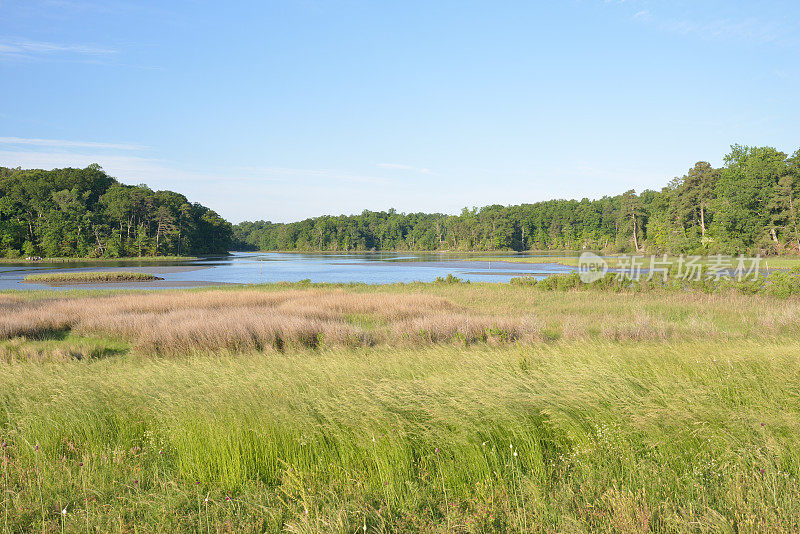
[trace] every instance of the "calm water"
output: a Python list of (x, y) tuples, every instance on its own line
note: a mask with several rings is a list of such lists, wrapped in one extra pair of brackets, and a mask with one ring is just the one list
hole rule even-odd
[(529, 275), (541, 278), (556, 273), (570, 272), (574, 268), (552, 263), (512, 263), (514, 256), (500, 257), (491, 261), (465, 261), (463, 256), (456, 257), (439, 254), (421, 255), (411, 254), (371, 254), (367, 255), (337, 254), (238, 253), (223, 257), (212, 257), (189, 261), (164, 263), (128, 262), (99, 262), (95, 264), (0, 264), (0, 290), (17, 289), (42, 289), (50, 286), (20, 282), (29, 274), (62, 271), (75, 271), (123, 270), (152, 273), (166, 280), (156, 284), (125, 284), (79, 285), (83, 288), (98, 287), (110, 288), (179, 287), (228, 283), (247, 284), (286, 281), (293, 282), (308, 279), (314, 282), (344, 283), (359, 282), (374, 284), (421, 281), (429, 281), (452, 274), (460, 278), (478, 282), (508, 282), (512, 277)]

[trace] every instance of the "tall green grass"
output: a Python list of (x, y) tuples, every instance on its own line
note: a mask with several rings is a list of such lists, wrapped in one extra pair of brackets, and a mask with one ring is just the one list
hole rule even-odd
[(800, 529), (800, 388), (800, 341), (771, 342), (763, 340), (645, 343), (596, 341), (505, 346), (306, 350), (282, 353), (202, 354), (168, 359), (134, 355), (85, 362), (0, 364), (0, 429), (3, 443), (3, 527), (10, 531), (230, 531), (353, 532), (366, 526), (368, 531), (684, 531), (791, 531)]

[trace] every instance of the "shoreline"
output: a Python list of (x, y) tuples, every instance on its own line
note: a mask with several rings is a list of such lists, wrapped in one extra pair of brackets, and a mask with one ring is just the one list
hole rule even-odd
[(132, 257), (110, 258), (94, 258), (72, 257), (43, 258), (34, 260), (30, 260), (25, 258), (0, 258), (0, 265), (16, 264), (25, 265), (69, 264), (70, 263), (95, 263), (128, 262), (153, 263), (185, 261), (195, 261), (201, 258), (198, 256), (157, 256), (153, 257)]
[[(442, 258), (439, 262), (476, 262), (507, 263), (519, 265), (534, 264), (555, 264), (567, 267), (577, 267), (579, 263), (579, 257), (584, 251), (577, 251), (548, 254), (542, 251), (514, 252), (480, 252), (418, 251), (398, 251), (351, 251), (347, 252), (325, 251), (240, 251), (252, 254), (273, 254), (328, 255), (344, 256), (351, 255), (386, 255), (390, 254), (424, 256), (471, 256), (473, 257)], [(759, 256), (761, 263), (761, 268), (766, 270), (787, 269), (800, 266), (800, 257), (788, 255), (784, 256), (777, 255), (773, 256)], [(652, 256), (659, 260), (664, 254), (649, 254), (642, 252), (636, 254), (598, 254), (598, 256), (606, 260), (610, 268), (618, 265), (620, 258), (638, 256), (646, 259)], [(667, 261), (676, 262), (678, 258), (701, 257), (700, 265), (710, 263), (715, 255), (681, 254), (667, 254)], [(418, 262), (418, 258), (397, 258), (397, 263), (413, 263)], [(721, 255), (735, 261), (738, 255)], [(755, 256), (744, 255), (745, 258), (755, 258)]]

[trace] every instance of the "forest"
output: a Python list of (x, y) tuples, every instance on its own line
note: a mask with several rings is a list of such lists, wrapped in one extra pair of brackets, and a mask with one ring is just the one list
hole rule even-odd
[(555, 200), (510, 206), (495, 205), (463, 210), (460, 215), (363, 211), (361, 215), (323, 216), (286, 224), (265, 221), (243, 222), (234, 226), (235, 246), (240, 249), (318, 251), (380, 251), (389, 250), (434, 251), (570, 250), (593, 249), (609, 252), (724, 253), (800, 254), (800, 232), (798, 226), (800, 191), (800, 149), (790, 156), (773, 148), (733, 145), (720, 169), (704, 161), (698, 162), (683, 176), (674, 178), (660, 191), (646, 190), (638, 194), (633, 190), (595, 200)]
[(0, 167), (0, 254), (7, 258), (41, 256), (53, 258), (66, 257), (112, 258), (175, 255), (179, 256), (227, 253), (233, 238), (232, 226), (212, 210), (197, 203), (190, 203), (184, 195), (170, 191), (154, 191), (144, 185), (132, 186), (122, 184), (104, 172), (99, 165), (93, 164), (84, 169), (27, 170)]

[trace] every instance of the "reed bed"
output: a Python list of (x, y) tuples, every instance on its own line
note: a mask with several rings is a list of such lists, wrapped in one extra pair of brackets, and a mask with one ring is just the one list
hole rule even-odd
[(146, 353), (181, 354), (195, 350), (284, 350), (288, 347), (306, 348), (389, 345), (396, 346), (436, 343), (503, 343), (603, 339), (614, 340), (727, 339), (762, 338), (790, 335), (800, 327), (800, 304), (797, 299), (782, 301), (760, 296), (658, 293), (638, 294), (545, 293), (516, 287), (491, 288), (479, 285), (442, 287), (433, 285), (363, 289), (322, 288), (213, 290), (188, 292), (164, 292), (35, 298), (0, 294), (0, 340), (18, 338), (45, 339), (69, 333), (80, 336), (102, 336), (126, 340), (136, 349)]
[(367, 317), (382, 324), (453, 312), (457, 307), (442, 297), (422, 295), (351, 294), (340, 291), (308, 290), (274, 292), (252, 291), (216, 291), (188, 293), (154, 293), (143, 295), (116, 295), (99, 297), (26, 300), (7, 297), (0, 302), (5, 312), (0, 320), (0, 340), (22, 336), (40, 338), (67, 331), (82, 335), (105, 335), (128, 339), (141, 350), (175, 354), (193, 350), (225, 349), (242, 351), (273, 348), (282, 350), (288, 345), (306, 347), (354, 345), (370, 345), (386, 340), (385, 332), (366, 327), (357, 319)]

